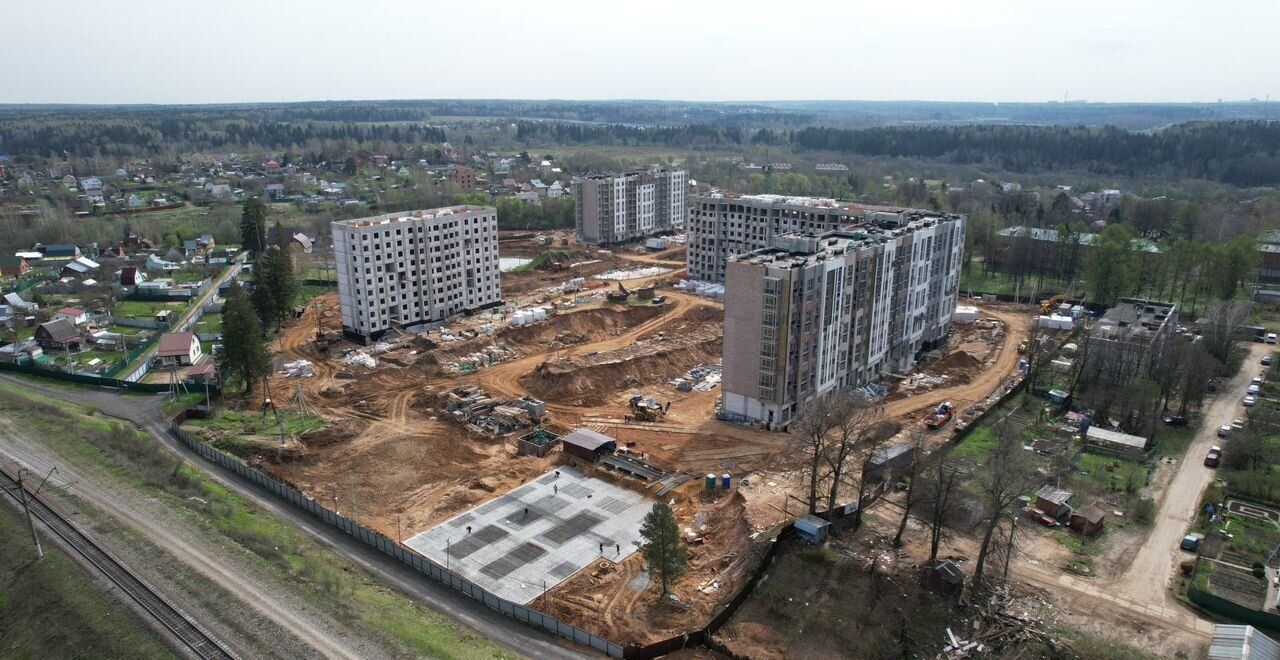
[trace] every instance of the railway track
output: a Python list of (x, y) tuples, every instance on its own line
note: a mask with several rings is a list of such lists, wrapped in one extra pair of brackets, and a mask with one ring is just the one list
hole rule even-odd
[[(237, 656), (198, 624), (99, 546), (27, 489), (27, 497), (32, 514), (120, 589), (157, 621), (186, 649), (199, 658), (211, 660), (239, 660)], [(20, 502), (16, 477), (0, 467), (0, 487), (16, 502)]]

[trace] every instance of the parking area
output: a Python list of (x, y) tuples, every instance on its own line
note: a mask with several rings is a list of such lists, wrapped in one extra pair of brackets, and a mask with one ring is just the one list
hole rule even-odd
[(601, 557), (615, 562), (623, 560), (636, 550), (641, 522), (651, 505), (647, 499), (637, 493), (585, 475), (570, 467), (561, 467), (405, 541), (406, 545), (503, 598), (524, 605)]

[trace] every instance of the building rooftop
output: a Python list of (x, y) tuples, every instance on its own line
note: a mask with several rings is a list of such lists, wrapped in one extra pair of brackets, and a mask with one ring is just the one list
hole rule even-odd
[(580, 447), (589, 451), (595, 451), (601, 447), (611, 442), (617, 442), (614, 438), (589, 429), (576, 429), (561, 439), (564, 444), (572, 445)]
[(1105, 337), (1122, 339), (1150, 337), (1158, 333), (1170, 319), (1175, 317), (1177, 309), (1176, 304), (1129, 298), (1120, 298), (1116, 305), (1105, 312), (1099, 322), (1097, 333)]
[(769, 247), (729, 257), (728, 262), (748, 262), (753, 264), (785, 269), (803, 268), (845, 255), (848, 251), (871, 247), (886, 240), (908, 235), (923, 227), (931, 226), (940, 220), (951, 220), (957, 216), (947, 217), (933, 216), (910, 221), (907, 225), (894, 228), (886, 228), (869, 223), (848, 225), (838, 229), (817, 234), (791, 232), (774, 236)]
[(1059, 505), (1063, 505), (1068, 503), (1072, 496), (1072, 492), (1050, 486), (1044, 486), (1036, 492), (1036, 497)]
[(183, 356), (189, 353), (192, 343), (195, 339), (195, 334), (188, 332), (179, 332), (177, 333), (167, 333), (162, 335), (158, 346), (157, 356), (162, 357), (168, 357)]
[(398, 212), (369, 217), (338, 221), (333, 224), (354, 227), (364, 227), (423, 219), (432, 219), (473, 212), (494, 211), (493, 207), (487, 207), (472, 205), (458, 205), (433, 209)]
[(1280, 645), (1262, 632), (1248, 625), (1237, 625), (1217, 624), (1214, 629), (1214, 634), (1209, 647), (1207, 658), (1211, 660), (1280, 660)]
[(1086, 431), (1086, 437), (1103, 442), (1122, 445), (1141, 450), (1145, 449), (1147, 443), (1147, 439), (1140, 436), (1133, 435), (1092, 426)]

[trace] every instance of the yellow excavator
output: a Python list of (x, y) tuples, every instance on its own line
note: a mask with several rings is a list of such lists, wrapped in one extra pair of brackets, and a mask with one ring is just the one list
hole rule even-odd
[(1067, 296), (1059, 294), (1049, 299), (1041, 301), (1041, 315), (1047, 315), (1056, 309), (1061, 304), (1068, 301)]

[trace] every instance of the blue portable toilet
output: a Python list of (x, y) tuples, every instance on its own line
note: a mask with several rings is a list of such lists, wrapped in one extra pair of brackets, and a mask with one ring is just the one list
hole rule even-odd
[(797, 519), (794, 526), (797, 534), (801, 539), (811, 544), (816, 545), (824, 543), (827, 539), (831, 523), (813, 515), (805, 515)]

